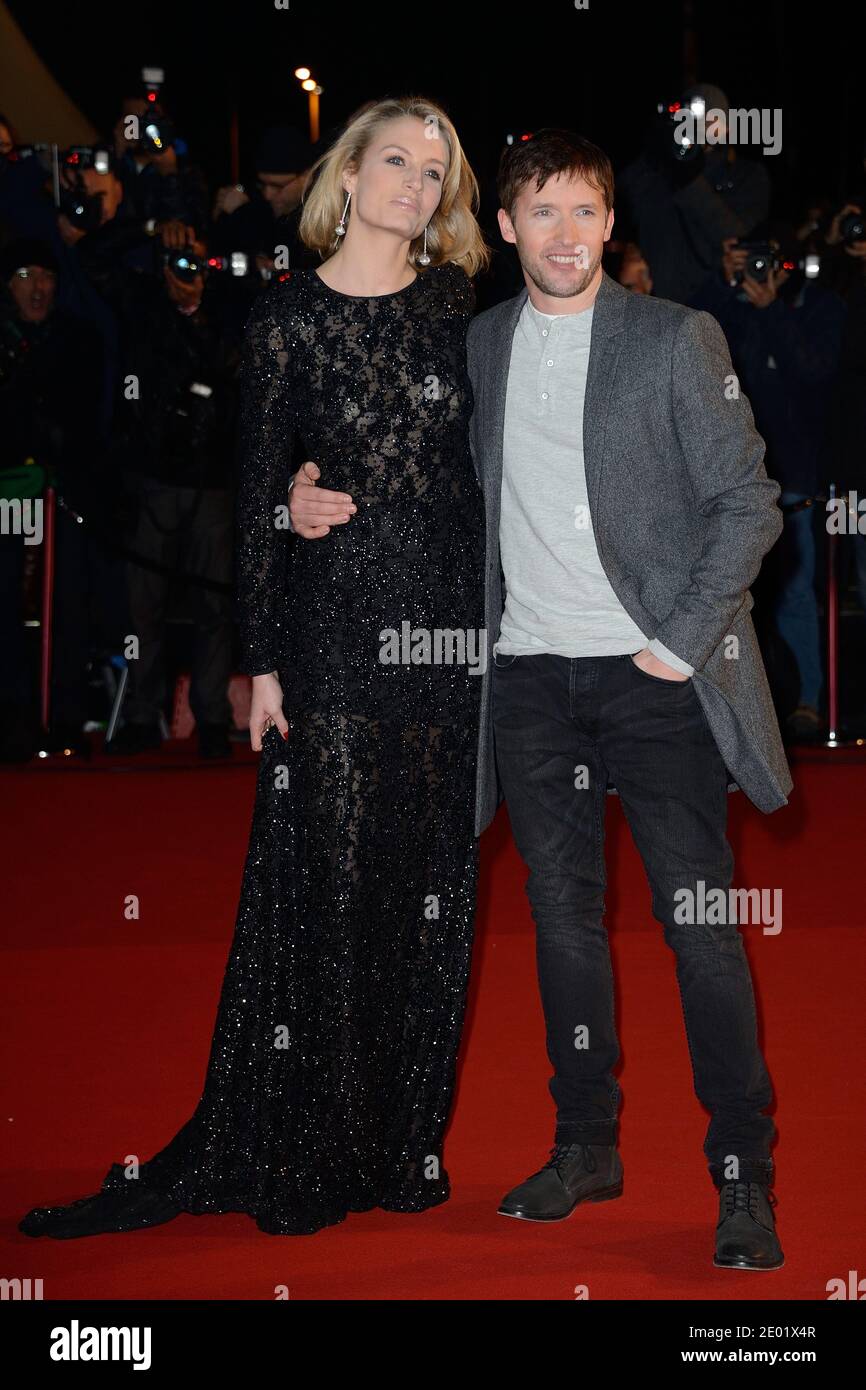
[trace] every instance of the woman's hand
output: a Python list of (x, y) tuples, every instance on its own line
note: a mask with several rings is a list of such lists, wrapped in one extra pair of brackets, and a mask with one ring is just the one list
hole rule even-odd
[(252, 694), (249, 724), (252, 751), (262, 751), (262, 736), (271, 725), (275, 725), (285, 739), (288, 735), (288, 723), (283, 715), (282, 706), (283, 693), (276, 672), (252, 676)]

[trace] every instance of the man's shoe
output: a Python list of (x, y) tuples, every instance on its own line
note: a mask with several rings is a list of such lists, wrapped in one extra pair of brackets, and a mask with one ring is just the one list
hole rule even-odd
[(231, 746), (227, 727), (222, 724), (202, 724), (198, 726), (199, 748), (199, 756), (204, 759), (212, 759), (227, 758), (231, 756)]
[(105, 752), (110, 755), (130, 755), (161, 747), (162, 737), (159, 725), (155, 723), (128, 723), (118, 731), (114, 738), (105, 745)]
[(103, 1191), (81, 1198), (66, 1206), (33, 1208), (20, 1222), (18, 1228), (22, 1233), (35, 1237), (43, 1235), (63, 1239), (113, 1232), (122, 1232), (166, 1223), (181, 1213), (181, 1208), (165, 1196), (149, 1188), (136, 1193), (132, 1179), (128, 1191)]
[(772, 1209), (777, 1203), (776, 1197), (765, 1184), (747, 1181), (727, 1181), (719, 1187), (720, 1200), (714, 1259), (713, 1264), (718, 1267), (755, 1270), (778, 1269), (784, 1264), (784, 1257), (775, 1228), (775, 1219)]
[(623, 1165), (615, 1145), (598, 1145), (574, 1142), (555, 1144), (549, 1159), (543, 1168), (507, 1194), (498, 1209), (499, 1214), (532, 1221), (550, 1221), (566, 1219), (581, 1202), (597, 1202), (619, 1197), (623, 1189)]

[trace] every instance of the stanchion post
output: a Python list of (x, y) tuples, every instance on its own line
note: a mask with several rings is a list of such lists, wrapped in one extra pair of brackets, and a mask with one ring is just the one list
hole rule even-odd
[[(828, 744), (834, 745), (838, 738), (838, 578), (836, 558), (837, 531), (828, 532), (827, 561), (827, 666), (828, 688)], [(829, 498), (832, 502), (836, 497), (836, 484), (830, 484)]]
[(53, 601), (55, 570), (55, 542), (56, 490), (50, 485), (45, 489), (44, 504), (45, 511), (43, 533), (43, 574), (41, 604), (41, 664), (40, 687), (40, 714), (42, 727), (46, 732), (49, 726), (53, 636)]

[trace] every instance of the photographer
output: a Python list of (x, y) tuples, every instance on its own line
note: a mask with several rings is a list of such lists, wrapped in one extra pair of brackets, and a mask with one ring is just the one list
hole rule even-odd
[(35, 236), (50, 240), (53, 227), (53, 208), (48, 189), (49, 175), (32, 146), (24, 146), (19, 142), (16, 131), (7, 117), (0, 112), (0, 240), (8, 240), (16, 236)]
[(128, 553), (127, 580), (132, 629), (139, 639), (139, 655), (130, 661), (125, 725), (107, 751), (132, 753), (161, 744), (159, 722), (166, 698), (165, 643), (168, 604), (174, 577), (188, 575), (194, 627), (190, 704), (197, 724), (201, 757), (221, 757), (230, 754), (228, 684), (231, 672), (233, 632), (231, 594), (233, 454), (240, 338), (256, 284), (216, 272), (208, 275), (203, 239), (180, 251), (165, 249), (154, 239), (150, 245), (161, 257), (157, 275), (122, 268), (118, 252), (132, 231), (108, 226), (87, 237), (79, 249), (95, 283), (113, 304), (121, 324), (121, 385), (116, 402), (110, 452), (127, 509), (121, 538)]
[(301, 242), (298, 229), (302, 209), (301, 200), (318, 150), (293, 127), (277, 126), (266, 130), (258, 146), (255, 163), (257, 194), (252, 199), (240, 185), (219, 188), (214, 201), (211, 246), (223, 254), (241, 249), (256, 257), (258, 269), (275, 270), (275, 248), (287, 248), (288, 269), (312, 268), (320, 263), (320, 258)]
[[(171, 224), (183, 228), (204, 225), (208, 206), (208, 191), (202, 171), (190, 162), (162, 103), (148, 100), (145, 94), (125, 97), (113, 131), (114, 154), (117, 162), (116, 168), (129, 216), (142, 225), (152, 221), (160, 234)], [(173, 244), (183, 244), (184, 238), (178, 231)]]
[(0, 250), (0, 492), (5, 498), (40, 500), (48, 483), (58, 491), (55, 517), (51, 721), (47, 740), (40, 735), (22, 618), (22, 594), (26, 554), (23, 535), (0, 535), (0, 664), (4, 675), (0, 684), (2, 758), (26, 759), (39, 744), (48, 751), (87, 754), (90, 748), (81, 729), (87, 717), (88, 663), (92, 618), (98, 614), (99, 592), (108, 573), (100, 545), (78, 519), (91, 511), (99, 449), (100, 340), (91, 326), (56, 307), (58, 263), (50, 246), (33, 239), (17, 239)]
[(707, 278), (692, 303), (714, 315), (724, 330), (738, 378), (737, 386), (748, 395), (758, 429), (767, 444), (767, 473), (781, 484), (784, 533), (769, 560), (775, 568), (774, 616), (778, 632), (795, 657), (799, 674), (799, 700), (786, 725), (791, 738), (817, 734), (821, 726), (819, 707), (824, 680), (815, 581), (816, 559), (815, 527), (823, 516), (823, 505), (817, 498), (825, 483), (829, 457), (829, 409), (839, 368), (845, 307), (841, 299), (818, 278), (808, 278), (805, 247), (792, 228), (779, 223), (774, 236), (744, 244), (731, 237), (724, 240), (720, 271)]
[[(833, 416), (835, 425), (833, 440), (834, 477), (840, 493), (852, 493), (859, 500), (866, 497), (866, 216), (866, 196), (844, 205), (831, 221), (826, 238), (833, 282), (845, 300), (848, 311), (841, 349), (841, 366)], [(859, 531), (860, 515), (851, 521), (848, 534), (840, 537), (840, 561), (838, 573), (840, 592), (846, 588), (851, 564), (855, 565), (858, 593), (862, 610), (866, 615), (866, 535)]]
[[(654, 295), (688, 305), (701, 283), (716, 265), (719, 244), (727, 237), (742, 236), (769, 213), (770, 183), (762, 163), (739, 157), (733, 145), (721, 143), (698, 145), (686, 152), (675, 141), (672, 119), (661, 115), (647, 135), (644, 151), (621, 173), (616, 185), (637, 241), (649, 265)], [(702, 102), (707, 112), (714, 109), (729, 113), (728, 96), (717, 86), (701, 83), (690, 87), (683, 96), (683, 107)], [(728, 130), (710, 131), (708, 124), (707, 134), (723, 136)]]

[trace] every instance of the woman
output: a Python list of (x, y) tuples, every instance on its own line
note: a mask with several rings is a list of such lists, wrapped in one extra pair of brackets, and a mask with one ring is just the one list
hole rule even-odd
[[(269, 1234), (309, 1234), (358, 1210), (419, 1211), (447, 1200), (450, 1180), (440, 1161), (468, 981), (477, 866), (473, 825), (479, 672), (468, 660), (436, 660), (436, 632), (464, 633), (469, 651), (483, 636), (483, 506), (467, 440), (472, 391), (466, 375), (464, 336), (473, 306), (469, 279), (490, 257), (473, 216), (478, 188), (448, 116), (431, 102), (412, 98), (367, 104), (315, 167), (299, 230), (325, 261), (266, 291), (251, 315), (245, 345), (238, 520), (238, 585), (244, 670), (252, 675), (251, 740), (262, 756), (236, 930), (221, 995), (203, 1095), (191, 1119), (130, 1183), (121, 1164), (112, 1164), (100, 1192), (64, 1208), (35, 1209), (20, 1224), (28, 1233), (63, 1237), (163, 1223), (181, 1212), (245, 1211)], [(286, 517), (293, 442), (318, 463), (325, 486), (352, 494), (358, 511), (318, 546), (288, 535)]]

